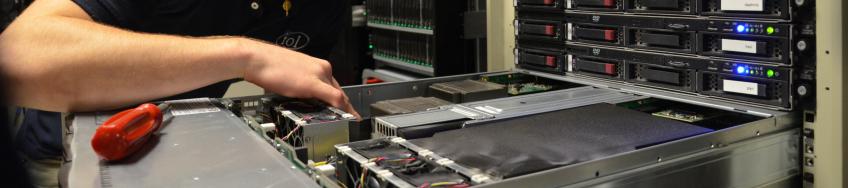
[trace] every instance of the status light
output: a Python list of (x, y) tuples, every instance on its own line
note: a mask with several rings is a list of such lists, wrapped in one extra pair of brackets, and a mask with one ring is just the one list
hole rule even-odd
[(774, 77), (775, 75), (775, 71), (773, 70), (767, 70), (767, 71), (766, 73), (768, 77)]
[(774, 27), (770, 27), (772, 26), (769, 27), (768, 26), (766, 30), (767, 34), (773, 34), (775, 31)]
[(736, 28), (737, 32), (744, 32), (746, 31), (746, 27), (743, 25), (738, 25)]
[(744, 67), (740, 66), (739, 65), (736, 69), (737, 73), (742, 74), (746, 73), (746, 69)]

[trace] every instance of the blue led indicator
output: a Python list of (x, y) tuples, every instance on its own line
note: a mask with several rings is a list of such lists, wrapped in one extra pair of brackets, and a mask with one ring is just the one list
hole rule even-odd
[(736, 28), (737, 32), (745, 32), (746, 28), (744, 25), (738, 25)]
[(737, 73), (742, 74), (743, 74), (747, 71), (746, 70), (744, 67), (740, 66), (739, 65), (736, 69)]

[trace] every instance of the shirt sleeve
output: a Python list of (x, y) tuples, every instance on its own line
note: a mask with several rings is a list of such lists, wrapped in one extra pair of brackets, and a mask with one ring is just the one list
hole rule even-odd
[(142, 15), (139, 14), (145, 11), (140, 11), (140, 8), (145, 7), (139, 4), (138, 0), (71, 0), (74, 2), (84, 10), (94, 21), (108, 25), (123, 28), (132, 28)]

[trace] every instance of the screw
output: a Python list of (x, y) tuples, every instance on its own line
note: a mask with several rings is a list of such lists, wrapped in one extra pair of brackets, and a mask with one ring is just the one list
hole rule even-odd
[(796, 46), (799, 51), (803, 51), (806, 50), (807, 46), (806, 41), (804, 40), (800, 40), (796, 45)]

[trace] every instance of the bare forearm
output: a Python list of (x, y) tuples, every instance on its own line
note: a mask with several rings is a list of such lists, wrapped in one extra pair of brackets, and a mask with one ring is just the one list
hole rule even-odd
[(16, 104), (24, 106), (56, 111), (83, 111), (113, 108), (176, 94), (228, 79), (243, 77), (246, 60), (250, 57), (238, 46), (243, 39), (221, 37), (215, 38), (191, 38), (175, 36), (136, 33), (98, 24), (92, 21), (78, 18), (25, 13), (0, 36), (0, 60), (2, 68), (10, 80), (11, 95)]
[(115, 108), (177, 94), (224, 80), (241, 77), (268, 90), (288, 97), (301, 98), (315, 98), (352, 113), (357, 114), (333, 77), (329, 62), (274, 45), (244, 38), (228, 37), (196, 38), (131, 32), (95, 23), (80, 7), (67, 0), (37, 0), (0, 36), (0, 75), (8, 76), (13, 101), (20, 106), (56, 111), (89, 111)]

